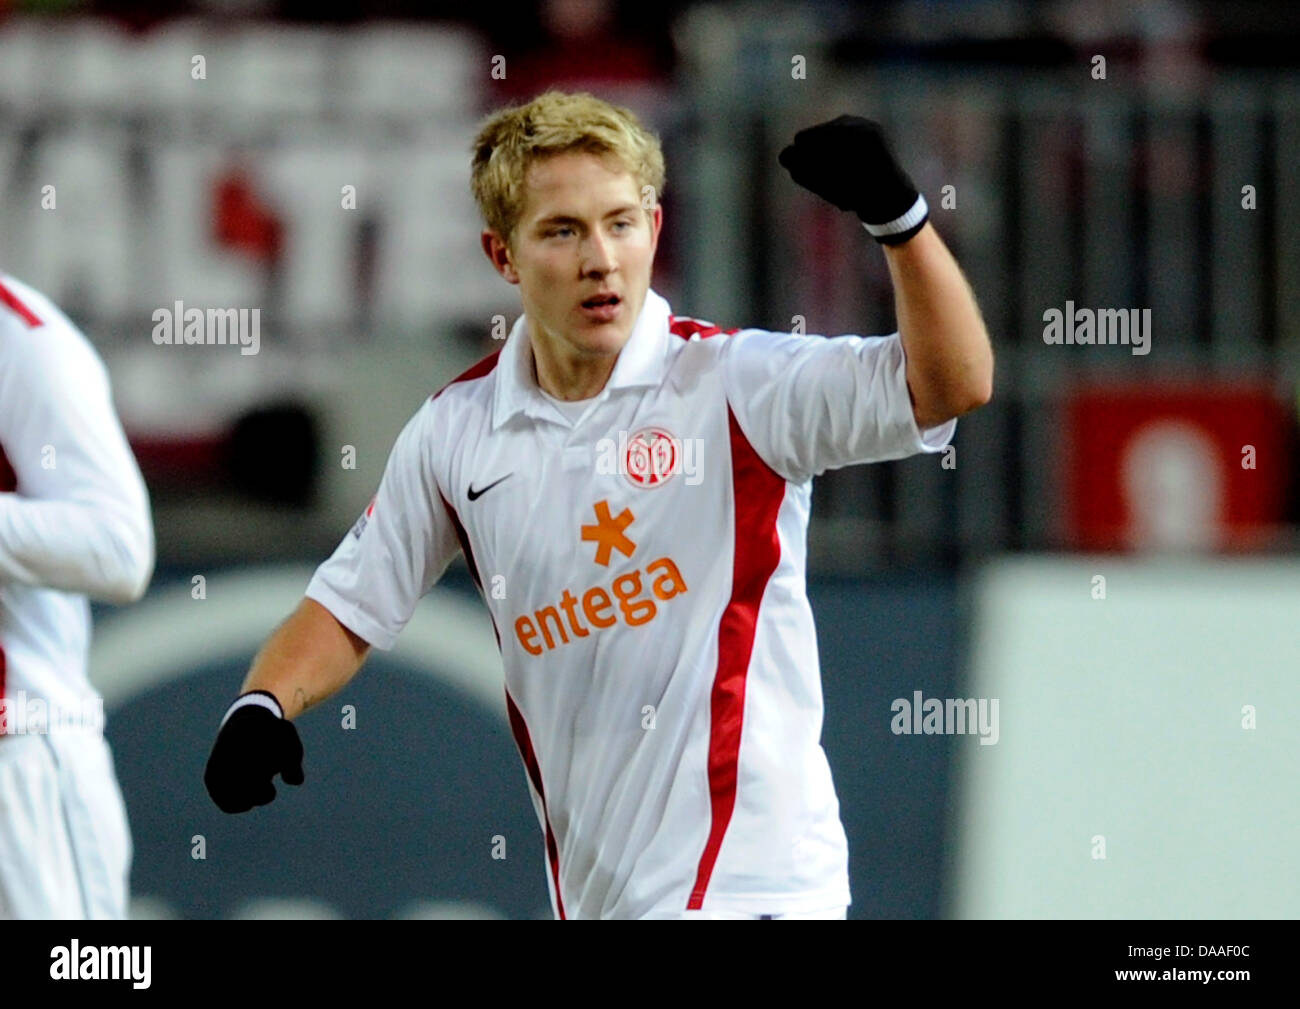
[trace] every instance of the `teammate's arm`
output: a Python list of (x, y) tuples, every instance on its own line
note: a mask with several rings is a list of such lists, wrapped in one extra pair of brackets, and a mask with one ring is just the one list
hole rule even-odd
[(155, 544), (147, 491), (113, 406), (107, 372), (91, 346), (77, 333), (58, 330), (53, 320), (14, 350), (0, 376), (0, 441), (16, 480), (16, 492), (0, 493), (0, 584), (9, 582), (82, 594), (96, 600), (120, 604), (135, 601), (144, 593), (153, 572)]

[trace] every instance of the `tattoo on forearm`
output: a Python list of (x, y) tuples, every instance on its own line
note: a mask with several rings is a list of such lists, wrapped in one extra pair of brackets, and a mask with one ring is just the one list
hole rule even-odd
[(295, 703), (299, 705), (299, 710), (304, 711), (312, 705), (319, 698), (314, 694), (310, 695), (301, 687), (296, 688), (294, 697)]

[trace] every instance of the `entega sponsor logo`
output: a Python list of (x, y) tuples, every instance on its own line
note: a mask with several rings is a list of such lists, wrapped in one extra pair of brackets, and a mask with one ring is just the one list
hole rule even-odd
[[(643, 571), (637, 570), (615, 577), (609, 591), (597, 585), (587, 589), (580, 599), (566, 588), (558, 603), (519, 617), (514, 624), (515, 633), (521, 645), (529, 654), (537, 656), (571, 641), (570, 631), (576, 639), (587, 637), (593, 627), (602, 629), (614, 626), (620, 613), (627, 626), (639, 626), (654, 620), (659, 611), (654, 599), (666, 601), (689, 590), (676, 564), (667, 556), (649, 562), (644, 572), (646, 577), (654, 576), (648, 591), (643, 596)], [(579, 606), (588, 624), (583, 623), (578, 613)]]

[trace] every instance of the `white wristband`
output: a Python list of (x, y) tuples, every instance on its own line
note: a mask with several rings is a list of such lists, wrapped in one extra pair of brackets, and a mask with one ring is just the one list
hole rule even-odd
[(928, 213), (928, 205), (923, 195), (918, 193), (917, 199), (910, 209), (894, 220), (883, 224), (874, 225), (864, 223), (863, 227), (874, 237), (893, 235), (905, 232), (914, 227), (924, 219)]
[(220, 724), (218, 731), (224, 726), (226, 722), (237, 709), (251, 705), (261, 706), (273, 712), (278, 718), (284, 718), (283, 710), (277, 700), (266, 692), (252, 692), (240, 696), (231, 705), (225, 714)]

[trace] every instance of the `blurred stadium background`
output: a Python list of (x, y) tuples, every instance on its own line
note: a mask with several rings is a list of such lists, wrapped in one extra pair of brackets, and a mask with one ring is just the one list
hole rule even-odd
[[(825, 675), (825, 738), (852, 850), (853, 917), (1294, 917), (1300, 909), (1295, 724), (1300, 701), (1297, 426), (1300, 397), (1300, 87), (1295, 6), (1269, 3), (983, 2), (615, 4), (606, 0), (550, 0), (539, 4), (329, 5), (224, 0), (171, 5), (0, 1), (0, 265), (58, 300), (95, 342), (112, 372), (118, 406), (153, 493), (160, 565), (147, 599), (127, 610), (98, 609), (94, 661), (135, 840), (135, 917), (548, 917), (542, 844), (502, 709), (499, 667), (487, 617), (458, 561), (391, 654), (376, 654), (349, 690), (302, 719), (308, 786), (250, 817), (223, 817), (200, 783), (215, 724), (260, 643), (371, 498), (394, 436), (425, 396), (493, 348), (493, 317), (516, 318), (518, 297), (483, 261), (468, 183), (468, 139), (486, 110), (552, 85), (586, 89), (634, 108), (665, 139), (667, 229), (653, 281), (678, 312), (722, 323), (833, 334), (894, 330), (885, 261), (852, 220), (794, 188), (774, 157), (794, 130), (848, 110), (884, 121), (979, 297), (998, 355), (995, 400), (957, 425), (955, 468), (935, 456), (834, 472), (816, 481), (809, 575)], [(174, 305), (261, 308), (260, 352), (153, 344), (151, 313)], [(1075, 306), (1151, 309), (1152, 349), (1045, 345), (1043, 311)], [(995, 746), (966, 735), (895, 735), (891, 703), (923, 697), (997, 699), (1000, 725)]]

